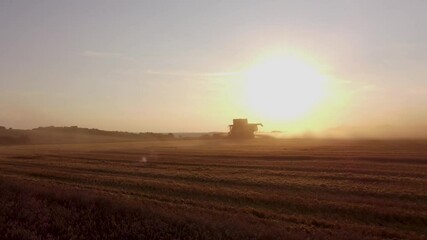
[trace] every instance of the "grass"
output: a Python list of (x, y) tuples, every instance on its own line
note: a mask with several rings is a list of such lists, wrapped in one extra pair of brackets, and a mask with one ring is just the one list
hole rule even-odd
[(0, 147), (0, 173), (3, 177), (1, 188), (0, 234), (7, 239), (79, 239), (83, 238), (102, 239), (283, 239), (426, 239), (427, 233), (427, 141), (323, 140), (301, 140), (264, 140), (242, 141), (208, 140), (202, 141), (182, 140), (121, 143), (8, 146)]

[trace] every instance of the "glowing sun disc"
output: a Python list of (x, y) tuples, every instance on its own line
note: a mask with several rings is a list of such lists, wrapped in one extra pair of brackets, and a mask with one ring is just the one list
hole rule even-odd
[(247, 101), (251, 109), (262, 116), (277, 120), (287, 120), (299, 117), (311, 110), (323, 97), (325, 93), (325, 77), (320, 74), (316, 69), (300, 59), (288, 57), (271, 58), (256, 65), (247, 71), (246, 82), (246, 89)]

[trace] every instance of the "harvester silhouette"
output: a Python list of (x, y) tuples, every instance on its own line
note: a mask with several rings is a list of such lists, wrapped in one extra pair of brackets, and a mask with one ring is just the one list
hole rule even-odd
[(255, 137), (254, 133), (258, 130), (258, 126), (264, 126), (260, 123), (248, 123), (248, 119), (233, 119), (233, 124), (229, 126), (229, 130), (230, 130), (228, 134), (230, 138), (241, 139), (248, 139), (253, 138)]

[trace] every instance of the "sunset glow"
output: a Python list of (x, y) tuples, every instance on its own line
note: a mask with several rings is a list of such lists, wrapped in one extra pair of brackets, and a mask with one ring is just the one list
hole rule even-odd
[(327, 79), (319, 73), (317, 69), (301, 59), (290, 56), (280, 56), (267, 59), (260, 62), (251, 68), (246, 75), (246, 95), (248, 103), (252, 110), (263, 117), (273, 120), (291, 120), (302, 116), (314, 108), (322, 99), (326, 94), (326, 90)]
[(259, 130), (264, 132), (281, 131), (284, 137), (314, 135), (322, 137), (423, 138), (427, 138), (427, 71), (425, 67), (427, 60), (427, 18), (425, 12), (427, 1), (334, 1), (326, 3), (318, 1), (176, 1), (76, 1), (42, 0), (43, 4), (38, 1), (0, 1), (0, 28), (3, 34), (0, 43), (0, 127), (29, 129), (46, 126), (74, 126), (134, 132), (227, 132), (230, 121), (235, 118), (245, 118), (265, 125)]
[(0, 0), (0, 232), (1, 240), (30, 239), (272, 239), (377, 239), (427, 239), (427, 1), (369, 0), (350, 1), (246, 0), (172, 0), (166, 1), (132, 0), (62, 0)]

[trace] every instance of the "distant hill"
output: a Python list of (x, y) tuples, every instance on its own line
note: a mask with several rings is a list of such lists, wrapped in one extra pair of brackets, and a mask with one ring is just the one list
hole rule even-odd
[(180, 138), (194, 139), (196, 138), (200, 139), (215, 138), (221, 138), (227, 136), (227, 133), (223, 132), (177, 132), (173, 134), (175, 137)]
[(174, 135), (170, 133), (168, 134), (147, 132), (143, 133), (137, 133), (114, 131), (109, 131), (96, 129), (82, 128), (76, 126), (66, 127), (56, 127), (52, 126), (48, 127), (40, 127), (29, 130), (9, 129), (0, 126), (0, 145), (32, 144), (68, 143), (90, 143), (133, 141), (148, 140), (160, 140), (173, 139)]

